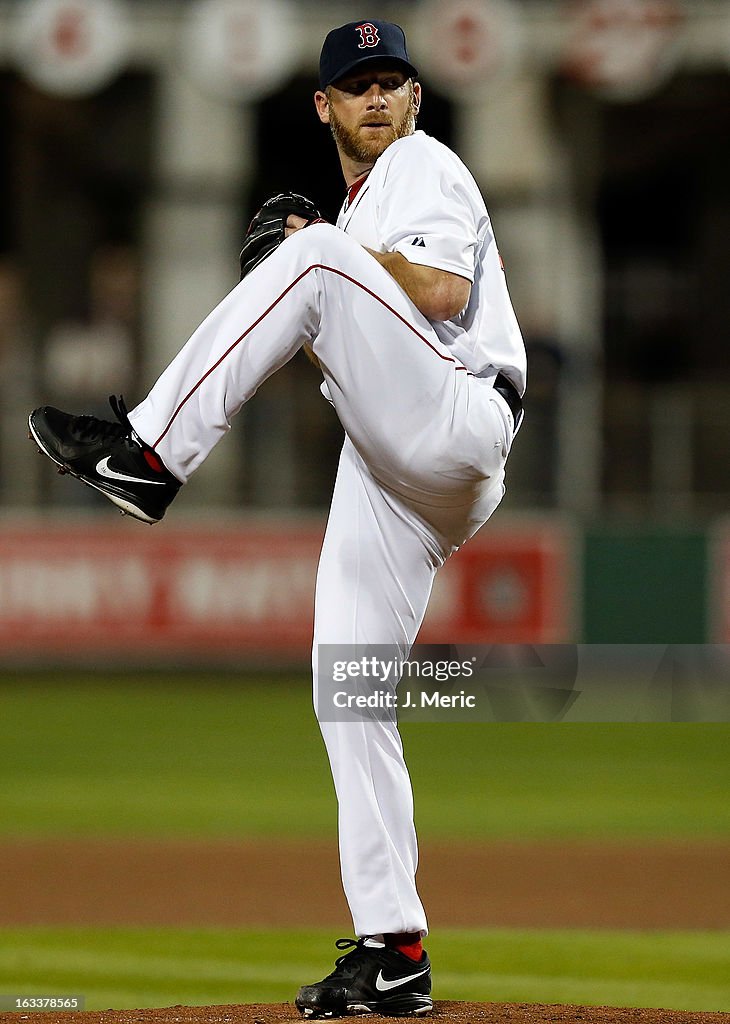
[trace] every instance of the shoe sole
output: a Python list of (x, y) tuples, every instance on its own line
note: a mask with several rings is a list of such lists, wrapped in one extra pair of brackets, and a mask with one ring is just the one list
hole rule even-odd
[(140, 508), (129, 500), (120, 495), (116, 494), (75, 470), (50, 450), (35, 428), (30, 414), (28, 422), (29, 436), (36, 444), (40, 452), (48, 457), (59, 469), (63, 473), (71, 476), (105, 496), (109, 500), (118, 508), (120, 512), (148, 525), (153, 525), (159, 522), (159, 518), (151, 517)]
[(330, 1019), (348, 1016), (357, 1016), (371, 1014), (395, 1017), (418, 1017), (428, 1015), (433, 1009), (433, 1001), (429, 996), (401, 995), (382, 1000), (367, 1002), (348, 1003), (344, 1011), (327, 1010), (316, 1007), (302, 1007), (297, 1004), (297, 1008), (305, 1019)]

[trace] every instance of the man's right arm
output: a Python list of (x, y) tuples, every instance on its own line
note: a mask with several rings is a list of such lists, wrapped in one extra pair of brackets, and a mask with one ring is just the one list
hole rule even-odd
[(466, 306), (470, 297), (471, 284), (469, 280), (456, 274), (425, 265), (412, 263), (399, 252), (379, 253), (366, 247), (366, 249), (395, 280), (406, 293), (418, 310), (428, 319), (434, 321), (447, 321), (459, 314)]

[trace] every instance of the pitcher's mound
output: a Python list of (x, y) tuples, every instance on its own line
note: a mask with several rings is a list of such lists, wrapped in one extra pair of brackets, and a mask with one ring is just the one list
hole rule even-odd
[[(532, 1004), (473, 1003), (457, 1001), (437, 1001), (429, 1018), (443, 1024), (536, 1024), (540, 1022), (562, 1022), (566, 1024), (730, 1024), (730, 1013), (692, 1012), (655, 1009)], [(192, 1007), (178, 1006), (158, 1009), (93, 1011), (74, 1013), (0, 1013), (0, 1024), (288, 1024), (303, 1020), (291, 1003)], [(372, 1017), (361, 1019), (393, 1022), (394, 1018)], [(347, 1022), (359, 1018), (343, 1018)]]

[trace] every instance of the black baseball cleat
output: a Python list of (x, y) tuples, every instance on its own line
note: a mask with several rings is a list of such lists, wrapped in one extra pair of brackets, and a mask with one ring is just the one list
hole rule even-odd
[(46, 455), (58, 466), (61, 473), (68, 473), (102, 493), (124, 513), (148, 524), (159, 522), (182, 485), (167, 469), (155, 452), (138, 437), (129, 421), (123, 397), (110, 396), (110, 404), (119, 422), (115, 423), (88, 415), (74, 416), (51, 407), (42, 407), (33, 411), (29, 418), (29, 431), (42, 453)]
[(327, 1018), (374, 1013), (389, 1016), (422, 1016), (434, 1009), (431, 997), (431, 965), (425, 950), (419, 962), (371, 938), (362, 938), (358, 940), (340, 939), (336, 942), (337, 949), (351, 949), (336, 960), (335, 970), (320, 982), (300, 988), (294, 1004), (305, 1018)]

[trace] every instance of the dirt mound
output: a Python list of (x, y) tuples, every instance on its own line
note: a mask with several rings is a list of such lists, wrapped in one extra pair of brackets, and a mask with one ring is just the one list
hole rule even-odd
[[(426, 1019), (440, 1021), (445, 1024), (534, 1024), (547, 1021), (568, 1024), (730, 1024), (730, 1013), (687, 1012), (655, 1009), (572, 1006), (566, 1005), (475, 1003), (452, 1001), (437, 1001), (432, 1015)], [(179, 1006), (157, 1009), (63, 1013), (58, 1014), (46, 1012), (28, 1014), (0, 1013), (0, 1024), (122, 1024), (279, 1024), (302, 1021), (292, 1003), (193, 1007)], [(374, 1018), (392, 1022), (392, 1018)]]

